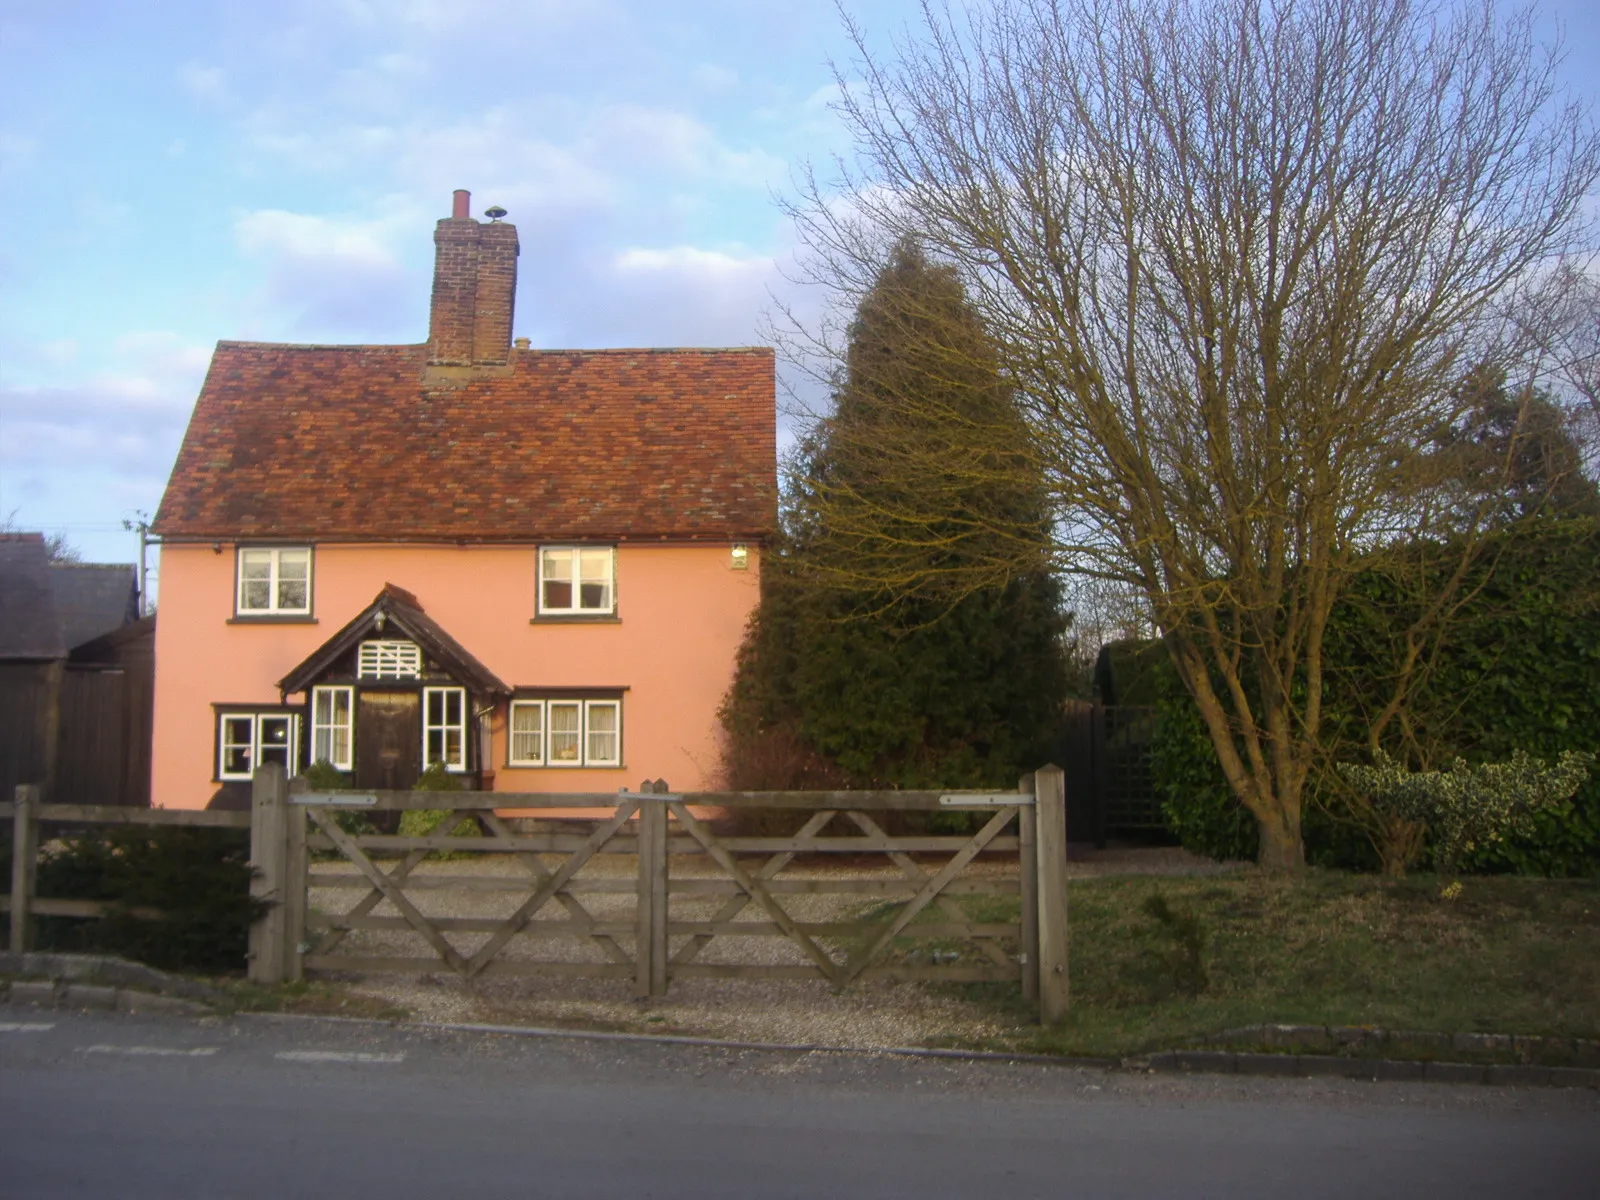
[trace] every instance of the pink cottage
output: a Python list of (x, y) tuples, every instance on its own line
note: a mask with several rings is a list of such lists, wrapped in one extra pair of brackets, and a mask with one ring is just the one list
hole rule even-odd
[(457, 191), (452, 217), (438, 222), (429, 342), (421, 345), (335, 346), (219, 342), (153, 527), (162, 546), (156, 665), (152, 803), (181, 809), (242, 802), (255, 765), (276, 760), (295, 773), (317, 759), (330, 762), (363, 788), (407, 788), (432, 761), (478, 786), (501, 791), (610, 791), (661, 776), (683, 790), (710, 787), (719, 756), (717, 713), (746, 621), (757, 602), (761, 549), (775, 528), (775, 365), (770, 349), (533, 350), (511, 336), (519, 240), (514, 225), (470, 218), (467, 192)]

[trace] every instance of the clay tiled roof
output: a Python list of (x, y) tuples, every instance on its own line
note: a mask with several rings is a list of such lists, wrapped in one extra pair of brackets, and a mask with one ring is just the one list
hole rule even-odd
[(510, 368), (448, 383), (426, 379), (427, 346), (320, 347), (221, 342), (217, 347), (153, 528), (165, 538), (500, 541), (671, 539), (757, 539), (771, 532), (775, 521), (774, 359), (769, 349), (548, 351), (512, 350)]

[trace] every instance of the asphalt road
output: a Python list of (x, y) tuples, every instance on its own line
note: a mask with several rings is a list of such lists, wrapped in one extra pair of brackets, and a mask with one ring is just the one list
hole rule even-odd
[(361, 1023), (259, 1018), (137, 1018), (0, 1007), (0, 1197), (429, 1197), (1004, 1197), (1531, 1197), (1600, 1196), (1600, 1092), (1451, 1085), (1130, 1075), (1041, 1066), (424, 1032)]

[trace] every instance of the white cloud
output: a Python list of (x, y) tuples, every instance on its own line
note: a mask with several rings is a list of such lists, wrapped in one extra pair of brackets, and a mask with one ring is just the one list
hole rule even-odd
[(757, 342), (760, 315), (778, 271), (771, 257), (683, 245), (661, 248), (635, 247), (622, 250), (592, 271), (571, 280), (562, 298), (563, 314), (572, 328), (584, 331), (586, 344), (673, 346), (746, 345)]
[(241, 214), (234, 223), (235, 237), (243, 253), (266, 264), (264, 282), (252, 300), (253, 324), (265, 337), (332, 342), (343, 340), (409, 340), (416, 332), (404, 327), (415, 306), (413, 282), (396, 248), (401, 239), (415, 236), (425, 223), (420, 213), (402, 200), (383, 201), (378, 217), (331, 216), (269, 209)]
[(333, 259), (345, 265), (369, 268), (395, 268), (399, 262), (389, 243), (395, 232), (392, 222), (348, 219), (268, 209), (243, 214), (235, 221), (235, 233), (241, 250), (255, 257)]
[[(0, 389), (0, 463), (11, 469), (49, 462), (58, 468), (111, 477), (147, 481), (164, 473), (171, 463), (209, 360), (210, 351), (166, 331), (128, 333), (112, 342), (111, 366), (75, 382), (49, 386), (8, 386)], [(59, 356), (62, 342), (35, 348), (40, 358)]]
[(198, 99), (207, 100), (217, 100), (226, 98), (228, 89), (228, 72), (221, 67), (216, 66), (204, 67), (191, 62), (180, 68), (178, 72), (178, 81), (185, 90)]
[(54, 368), (69, 366), (78, 356), (79, 346), (76, 339), (68, 337), (52, 340), (39, 344), (36, 349), (38, 360)]
[(773, 269), (772, 259), (762, 256), (741, 257), (718, 251), (701, 249), (693, 246), (677, 246), (665, 249), (630, 248), (616, 255), (615, 264), (619, 271), (642, 273), (663, 273), (725, 279), (740, 276), (758, 275), (763, 278)]
[(737, 71), (715, 64), (703, 63), (696, 66), (691, 73), (691, 79), (698, 86), (709, 91), (727, 91), (739, 85), (741, 79)]

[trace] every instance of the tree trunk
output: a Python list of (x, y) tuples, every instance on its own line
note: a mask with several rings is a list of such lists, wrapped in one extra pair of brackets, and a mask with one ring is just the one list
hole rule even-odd
[(1301, 809), (1297, 798), (1291, 801), (1280, 798), (1276, 807), (1268, 813), (1256, 813), (1260, 835), (1258, 865), (1264, 870), (1277, 873), (1295, 871), (1305, 867), (1304, 848), (1301, 832)]

